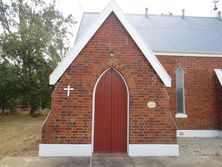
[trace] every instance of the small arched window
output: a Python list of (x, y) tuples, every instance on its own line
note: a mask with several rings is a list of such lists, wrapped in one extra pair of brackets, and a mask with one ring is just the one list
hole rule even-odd
[(184, 88), (184, 72), (182, 68), (180, 67), (176, 69), (176, 106), (177, 116), (175, 117), (181, 117), (181, 114), (185, 115), (185, 100), (184, 91), (185, 93)]

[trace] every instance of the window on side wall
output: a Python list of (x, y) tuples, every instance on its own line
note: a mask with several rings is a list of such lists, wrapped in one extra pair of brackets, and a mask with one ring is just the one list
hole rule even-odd
[(180, 67), (176, 69), (176, 112), (177, 110), (176, 118), (187, 118), (187, 115), (185, 113), (185, 96), (184, 92), (185, 94), (184, 85), (184, 70)]

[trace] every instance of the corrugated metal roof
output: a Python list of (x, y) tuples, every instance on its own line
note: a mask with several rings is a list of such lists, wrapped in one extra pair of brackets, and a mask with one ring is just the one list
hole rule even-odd
[[(209, 53), (222, 53), (222, 21), (217, 18), (207, 17), (191, 17), (187, 16), (183, 20), (181, 16), (152, 15), (149, 15), (147, 19), (143, 14), (126, 14), (126, 17), (129, 21), (135, 28), (137, 31), (146, 42), (153, 51), (160, 52), (177, 52), (202, 53), (200, 52)], [(76, 43), (79, 40), (95, 21), (99, 15), (99, 13), (84, 13), (82, 19), (76, 39)]]

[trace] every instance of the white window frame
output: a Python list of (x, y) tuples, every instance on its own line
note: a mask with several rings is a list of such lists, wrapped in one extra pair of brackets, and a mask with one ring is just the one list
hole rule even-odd
[[(185, 109), (185, 91), (184, 76), (184, 71), (182, 67), (177, 67), (176, 70), (176, 74), (178, 69), (179, 70), (182, 72), (182, 81), (183, 95), (183, 113), (178, 113), (177, 108), (177, 104), (178, 106), (177, 101), (177, 87), (176, 90), (176, 113), (175, 118), (187, 118), (187, 115)], [(176, 85), (177, 83), (177, 74), (176, 76)]]

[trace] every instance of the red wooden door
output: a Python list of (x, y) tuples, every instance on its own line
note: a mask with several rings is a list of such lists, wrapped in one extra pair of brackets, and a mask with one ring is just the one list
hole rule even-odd
[(127, 149), (127, 92), (125, 84), (123, 80), (119, 74), (114, 70), (110, 69), (102, 76), (98, 84), (96, 89), (95, 100), (95, 108), (94, 131), (94, 152), (99, 153), (126, 153)]

